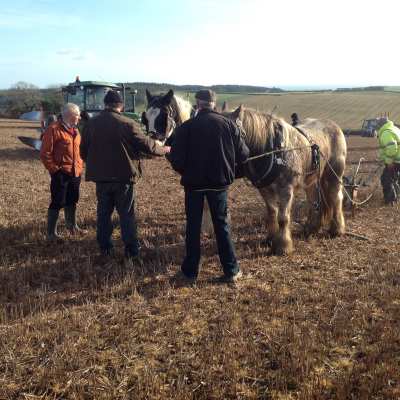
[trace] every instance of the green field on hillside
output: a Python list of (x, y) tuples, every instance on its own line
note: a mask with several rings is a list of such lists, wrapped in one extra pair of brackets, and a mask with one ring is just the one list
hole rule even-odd
[[(290, 121), (290, 116), (294, 111), (302, 118), (326, 118), (331, 119), (340, 125), (343, 129), (356, 128), (360, 127), (364, 119), (379, 117), (383, 113), (388, 112), (391, 119), (400, 123), (400, 93), (381, 91), (340, 92), (328, 91), (326, 92), (294, 92), (267, 94), (239, 94), (233, 93), (217, 94), (217, 103), (220, 108), (225, 100), (231, 110), (241, 104), (250, 108), (256, 109), (263, 112), (271, 112), (275, 107), (275, 113), (289, 121)], [(176, 92), (177, 95), (195, 104), (194, 93), (180, 92)], [(143, 109), (145, 105), (139, 105), (138, 108)]]
[[(276, 107), (275, 113), (289, 121), (291, 113), (296, 112), (302, 118), (312, 117), (317, 118), (328, 118), (333, 120), (339, 124), (342, 128), (355, 128), (360, 127), (363, 120), (367, 118), (374, 118), (385, 112), (389, 113), (391, 119), (397, 122), (400, 121), (400, 93), (385, 92), (381, 91), (377, 92), (372, 91), (368, 92), (324, 92), (267, 94), (218, 94), (218, 104), (220, 107), (225, 100), (231, 109), (241, 104), (261, 111), (270, 112)], [(190, 101), (194, 102), (193, 94), (190, 94)]]

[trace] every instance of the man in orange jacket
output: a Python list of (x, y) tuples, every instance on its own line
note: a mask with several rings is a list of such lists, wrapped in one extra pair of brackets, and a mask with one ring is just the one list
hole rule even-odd
[(49, 172), (51, 177), (50, 189), (51, 193), (51, 202), (48, 210), (47, 231), (47, 236), (48, 240), (52, 240), (61, 239), (57, 232), (57, 222), (60, 209), (64, 208), (66, 227), (73, 233), (78, 233), (83, 231), (77, 226), (76, 219), (76, 205), (79, 199), (79, 191), (83, 166), (83, 162), (80, 156), (80, 147), (81, 137), (79, 131), (76, 127), (80, 118), (80, 111), (78, 106), (68, 102), (63, 108), (61, 114), (62, 118), (49, 126), (44, 133), (40, 155), (42, 161), (44, 165)]

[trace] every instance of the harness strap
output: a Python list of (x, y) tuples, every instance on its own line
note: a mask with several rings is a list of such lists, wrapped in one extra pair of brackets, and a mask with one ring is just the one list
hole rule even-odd
[(312, 156), (311, 168), (314, 170), (318, 169), (320, 165), (320, 152), (319, 147), (311, 138), (305, 131), (297, 126), (293, 126), (299, 132), (307, 139), (310, 144)]
[(311, 172), (318, 170), (317, 193), (317, 200), (314, 204), (315, 209), (319, 212), (321, 212), (321, 207), (322, 195), (320, 182), (321, 174), (321, 166), (320, 162), (321, 154), (319, 147), (310, 137), (307, 133), (296, 125), (293, 126), (307, 139), (310, 144), (311, 152)]
[[(261, 187), (270, 185), (277, 177), (279, 174), (281, 169), (285, 164), (281, 151), (282, 139), (280, 136), (282, 132), (277, 133), (278, 126), (274, 126), (274, 135), (269, 136), (269, 147), (270, 151), (264, 154), (269, 157), (269, 161), (267, 166), (265, 170), (260, 177), (254, 177), (255, 173), (254, 168), (250, 162), (250, 159), (246, 164), (248, 169), (250, 173), (250, 179), (253, 185), (257, 187)], [(238, 117), (235, 122), (239, 129), (240, 134), (243, 139), (246, 139), (247, 134), (243, 126), (243, 123)], [(282, 127), (279, 125), (280, 129)]]

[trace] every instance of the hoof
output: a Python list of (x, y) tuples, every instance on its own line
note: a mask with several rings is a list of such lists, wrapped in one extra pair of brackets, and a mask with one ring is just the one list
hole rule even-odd
[(304, 229), (304, 235), (307, 240), (310, 236), (315, 235), (319, 232), (320, 228), (312, 225), (306, 225)]
[(271, 250), (273, 255), (281, 256), (285, 256), (289, 255), (293, 253), (293, 246), (291, 241), (287, 240), (283, 240), (282, 238), (278, 238), (273, 241)]
[(268, 237), (261, 243), (264, 245), (268, 247), (272, 247), (273, 239), (272, 237)]
[(328, 232), (329, 232), (330, 237), (333, 238), (339, 237), (345, 234), (345, 230), (344, 228), (340, 228), (340, 229), (335, 225), (336, 226), (331, 226)]

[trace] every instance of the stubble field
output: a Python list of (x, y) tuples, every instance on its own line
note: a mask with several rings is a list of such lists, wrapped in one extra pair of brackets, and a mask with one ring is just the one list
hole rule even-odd
[[(177, 177), (164, 159), (144, 161), (145, 176), (137, 186), (137, 213), (145, 265), (132, 271), (123, 268), (119, 230), (115, 230), (118, 257), (112, 264), (104, 265), (98, 257), (95, 236), (96, 205), (93, 184), (83, 182), (79, 207), (79, 222), (89, 231), (85, 237), (70, 237), (61, 245), (49, 244), (44, 240), (45, 222), (49, 196), (49, 178), (35, 153), (17, 141), (18, 134), (37, 136), (32, 123), (0, 119), (0, 247), (0, 399), (400, 399), (400, 276), (398, 259), (400, 228), (399, 207), (383, 207), (380, 191), (351, 218), (347, 213), (348, 231), (367, 237), (368, 242), (350, 235), (332, 240), (322, 233), (308, 240), (296, 233), (294, 255), (286, 257), (271, 256), (265, 242), (262, 201), (257, 192), (242, 181), (235, 182), (230, 193), (232, 229), (238, 255), (245, 277), (236, 287), (218, 284), (215, 279), (221, 273), (213, 239), (203, 237), (203, 263), (199, 283), (194, 288), (176, 285), (172, 277), (178, 269), (184, 253), (183, 193)], [(369, 147), (373, 150), (352, 152), (349, 157), (355, 161), (362, 155), (373, 161), (376, 157), (374, 139), (351, 138), (348, 147)], [(361, 200), (372, 188), (367, 186), (360, 194)]]
[[(343, 129), (353, 129), (360, 128), (364, 119), (379, 117), (383, 113), (389, 113), (391, 119), (396, 122), (400, 122), (400, 93), (380, 91), (373, 92), (369, 91), (351, 92), (331, 92), (302, 92), (271, 94), (222, 94), (218, 95), (218, 102), (221, 107), (225, 100), (231, 108), (241, 104), (265, 112), (270, 112), (273, 110), (288, 121), (290, 121), (290, 116), (294, 111), (302, 118), (310, 117), (323, 119), (328, 118), (334, 120)], [(194, 104), (194, 96), (192, 93), (191, 99)], [(185, 97), (185, 93), (181, 93), (182, 97)]]

